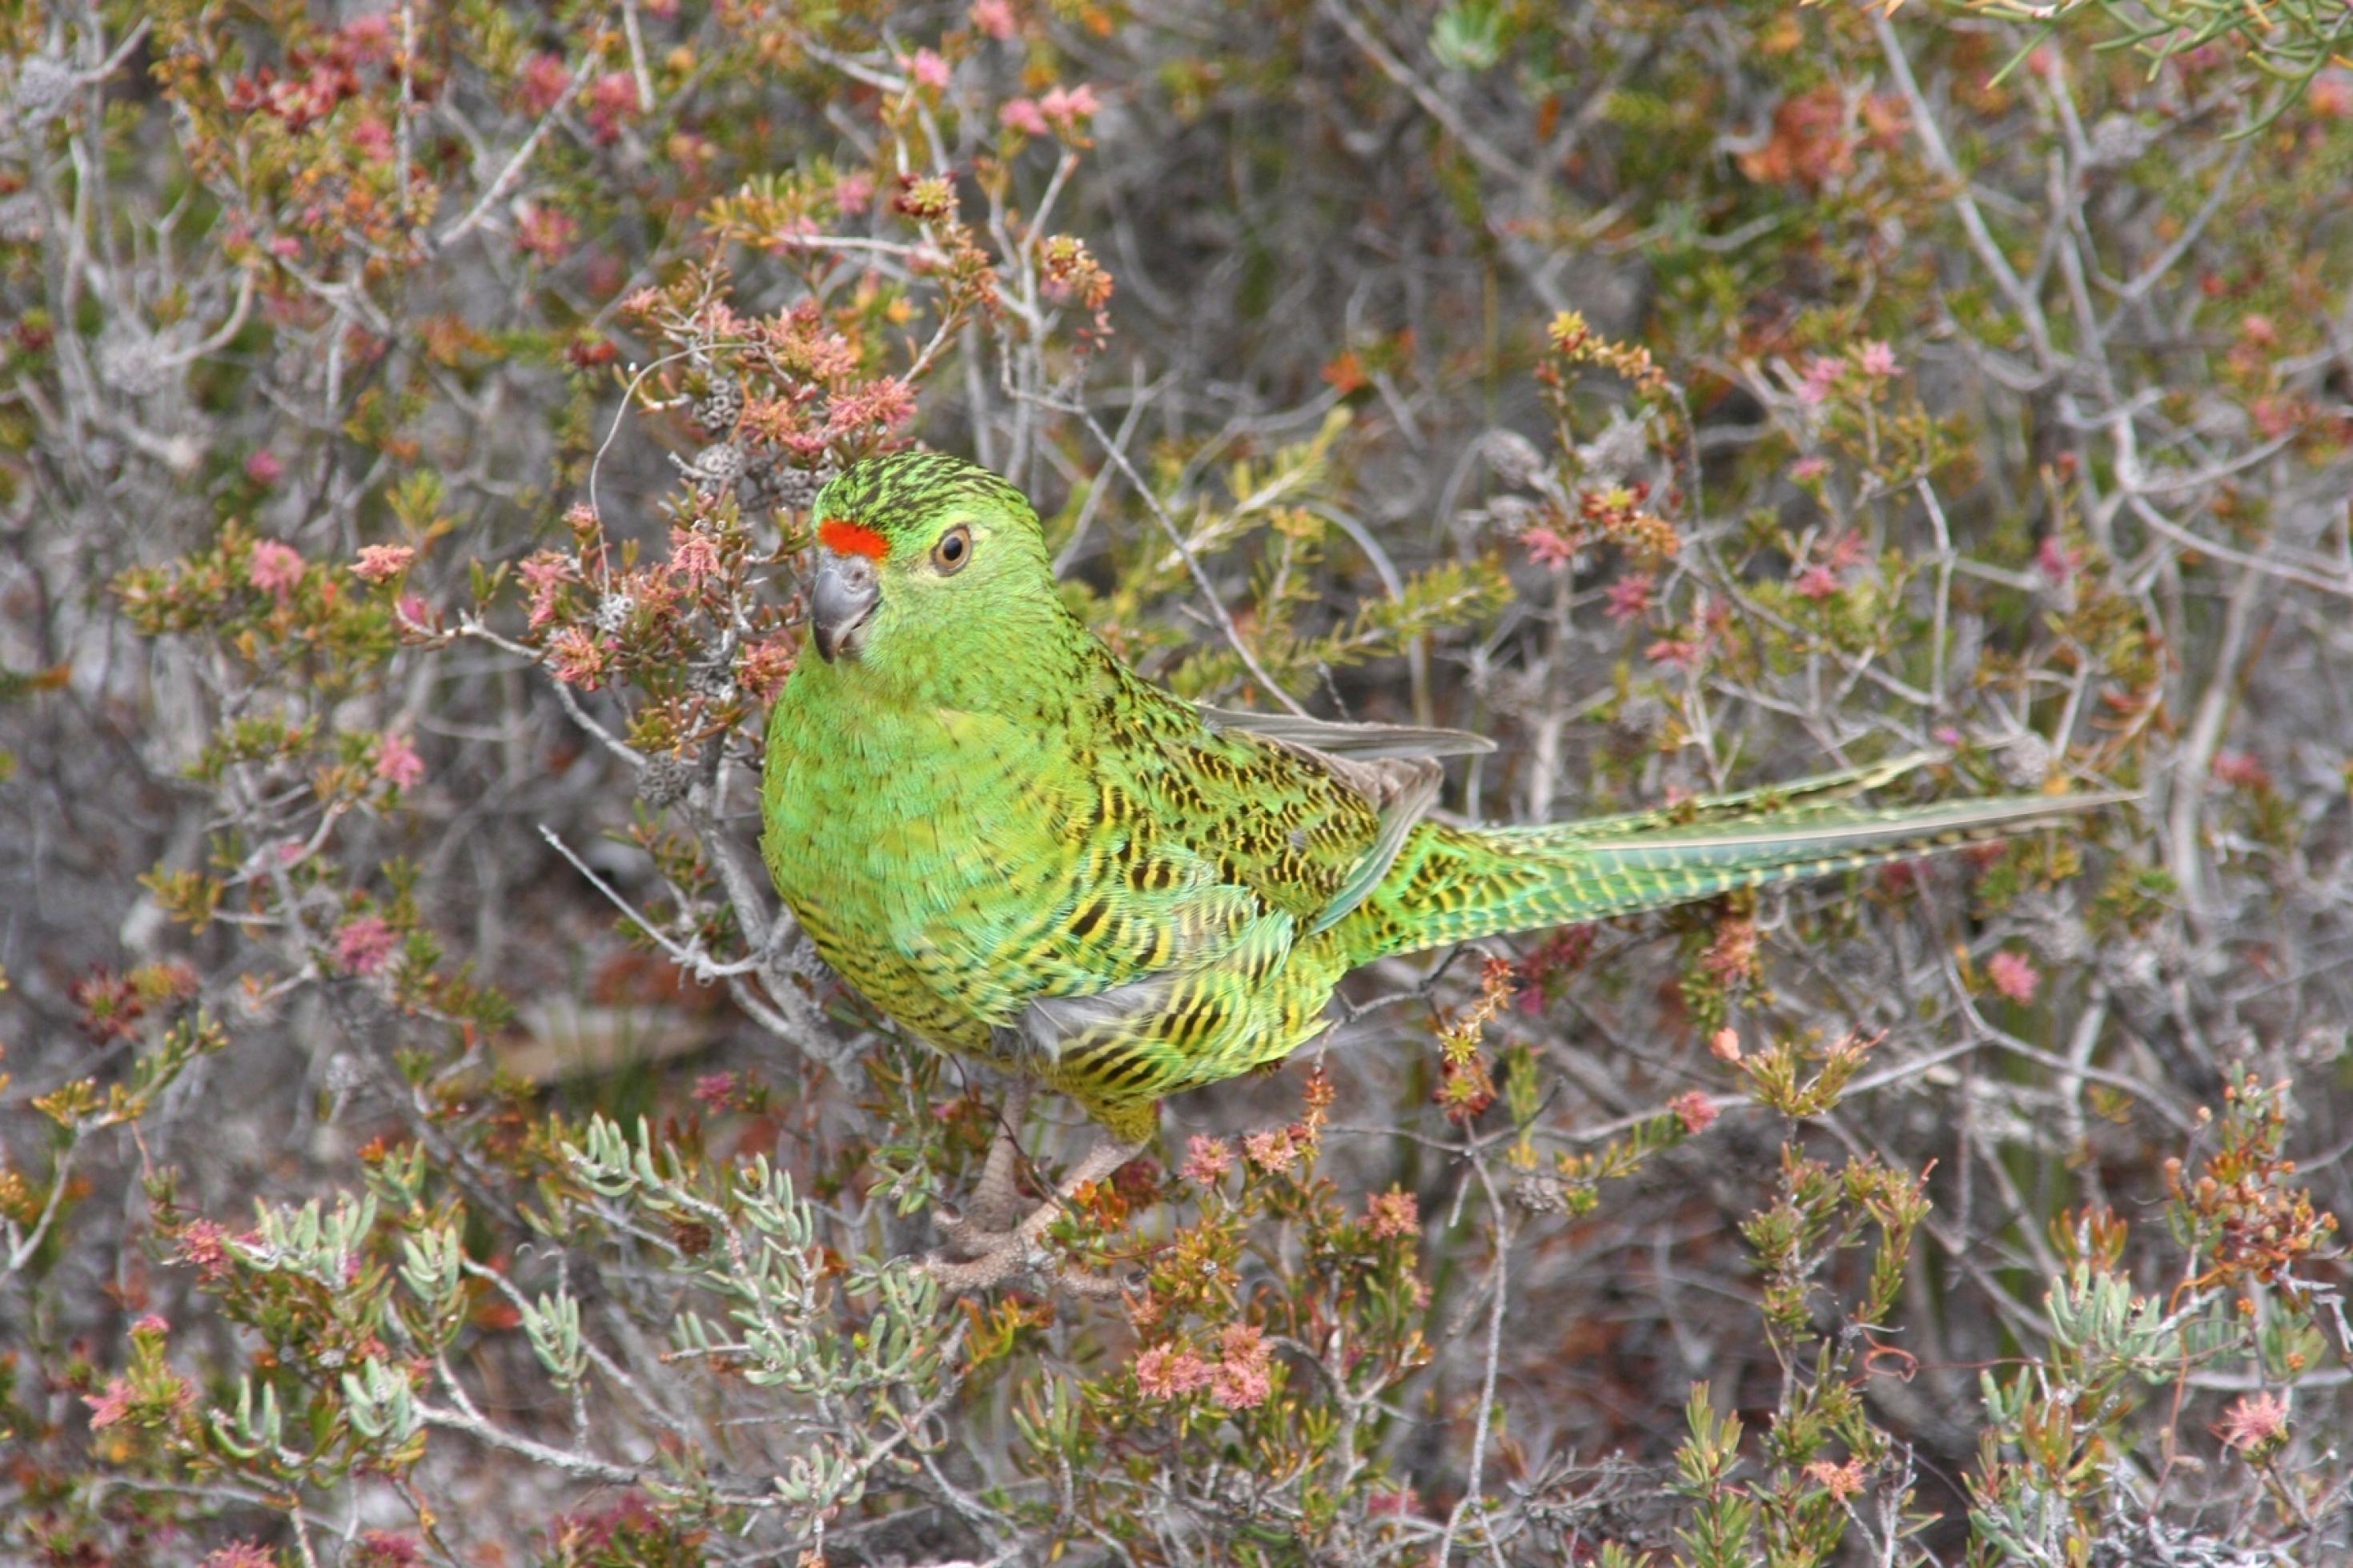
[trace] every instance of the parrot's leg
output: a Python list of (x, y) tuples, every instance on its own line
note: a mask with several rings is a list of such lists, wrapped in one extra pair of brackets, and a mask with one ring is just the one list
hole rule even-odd
[(966, 1200), (962, 1215), (942, 1212), (939, 1218), (952, 1247), (964, 1251), (963, 1237), (970, 1232), (987, 1236), (1008, 1232), (1023, 1213), (1018, 1180), (1022, 1155), (1018, 1141), (1025, 1123), (1031, 1087), (1027, 1078), (1016, 1078), (1004, 1103), (997, 1131), (979, 1176)]
[(958, 1226), (950, 1232), (951, 1244), (966, 1257), (953, 1260), (935, 1255), (925, 1262), (924, 1268), (949, 1295), (988, 1289), (1018, 1272), (1040, 1267), (1065, 1287), (1082, 1294), (1112, 1296), (1123, 1289), (1124, 1280), (1056, 1268), (1042, 1248), (1043, 1237), (1064, 1204), (1082, 1187), (1105, 1179), (1140, 1154), (1145, 1146), (1143, 1141), (1105, 1140), (1095, 1146), (1064, 1178), (1053, 1196), (1008, 1230), (983, 1234), (976, 1226)]

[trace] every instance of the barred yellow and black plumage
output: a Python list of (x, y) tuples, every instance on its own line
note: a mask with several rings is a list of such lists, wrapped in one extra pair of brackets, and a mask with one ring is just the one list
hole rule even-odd
[(854, 464), (818, 499), (824, 552), (814, 598), (822, 658), (800, 662), (770, 720), (764, 850), (778, 888), (827, 960), (876, 1005), (940, 1047), (987, 1057), (1071, 1095), (1124, 1141), (1148, 1136), (1158, 1099), (1284, 1058), (1322, 1032), (1332, 991), (1347, 971), (1378, 957), (1512, 931), (1640, 912), (1742, 889), (1846, 871), (2061, 822), (2103, 797), (2036, 795), (1874, 810), (1852, 798), (1909, 770), (1908, 762), (1657, 811), (1542, 827), (1471, 829), (1424, 820), (1442, 754), (1484, 745), (1467, 736), (1219, 713), (1174, 698), (1132, 672), (1061, 605), (1035, 515), (1017, 490), (986, 470), (935, 454), (903, 454)]

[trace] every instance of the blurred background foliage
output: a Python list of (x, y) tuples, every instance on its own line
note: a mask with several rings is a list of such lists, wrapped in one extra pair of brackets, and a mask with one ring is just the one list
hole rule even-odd
[[(62, 1563), (2325, 1563), (2353, 1555), (2353, 1346), (2342, 1306), (2353, 1004), (2352, 85), (2344, 6), (2300, 4), (1159, 3), (17, 3), (0, 18), (0, 1560)], [(1029, 1289), (945, 1301), (912, 1266), (985, 1148), (1004, 1091), (892, 1032), (827, 975), (767, 891), (755, 851), (759, 721), (799, 652), (794, 570), (816, 487), (846, 459), (917, 439), (977, 458), (1037, 499), (1071, 602), (1123, 655), (1188, 695), (1481, 729), (1502, 744), (1449, 782), (1446, 810), (1492, 822), (1596, 814), (1932, 751), (1902, 791), (2120, 787), (2141, 797), (2071, 837), (1368, 972), (1326, 1052), (1171, 1104), (1159, 1154), (1093, 1191), (1056, 1244), (1139, 1277), (1116, 1303)], [(1083, 1142), (1069, 1107), (1036, 1105), (1024, 1142), (1048, 1168)]]

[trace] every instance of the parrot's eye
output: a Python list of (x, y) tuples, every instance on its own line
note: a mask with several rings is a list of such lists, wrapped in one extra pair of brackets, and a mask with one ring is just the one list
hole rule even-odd
[(933, 548), (932, 558), (936, 570), (943, 575), (951, 574), (961, 569), (969, 559), (972, 544), (969, 528), (959, 525), (944, 533)]

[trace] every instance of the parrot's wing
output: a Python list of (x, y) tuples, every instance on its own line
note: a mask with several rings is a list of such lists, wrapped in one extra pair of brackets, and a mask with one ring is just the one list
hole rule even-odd
[(1493, 740), (1467, 731), (1434, 728), (1324, 721), (1299, 715), (1229, 710), (1197, 704), (1200, 718), (1213, 731), (1239, 731), (1299, 749), (1364, 761), (1429, 758), (1484, 753), (1495, 749)]

